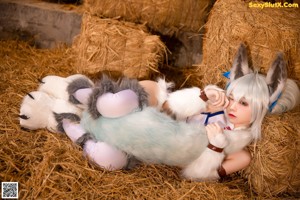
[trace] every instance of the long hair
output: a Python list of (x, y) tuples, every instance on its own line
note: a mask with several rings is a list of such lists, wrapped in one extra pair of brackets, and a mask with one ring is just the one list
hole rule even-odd
[(257, 73), (251, 73), (243, 76), (231, 82), (227, 89), (226, 95), (229, 96), (231, 93), (234, 97), (234, 101), (239, 101), (244, 97), (248, 103), (251, 109), (251, 118), (250, 127), (252, 135), (254, 140), (258, 140), (261, 136), (261, 127), (263, 119), (267, 112), (269, 103), (269, 93), (267, 84), (265, 80), (265, 77), (261, 75)]

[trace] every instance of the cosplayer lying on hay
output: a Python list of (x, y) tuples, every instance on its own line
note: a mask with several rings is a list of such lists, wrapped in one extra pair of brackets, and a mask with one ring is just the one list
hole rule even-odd
[[(127, 166), (129, 157), (133, 157), (146, 163), (160, 163), (183, 168), (183, 177), (194, 180), (210, 180), (217, 179), (221, 176), (241, 169), (248, 165), (251, 157), (242, 149), (253, 140), (259, 139), (261, 123), (269, 105), (276, 101), (284, 86), (286, 78), (285, 61), (280, 53), (275, 60), (266, 78), (249, 70), (245, 47), (242, 45), (239, 49), (231, 69), (230, 82), (226, 93), (229, 98), (229, 103), (224, 95), (224, 91), (214, 86), (207, 86), (204, 91), (209, 100), (204, 102), (205, 98), (199, 98), (201, 92), (199, 88), (190, 88), (170, 93), (166, 98), (166, 91), (169, 85), (162, 80), (157, 83), (149, 81), (139, 82), (132, 80), (124, 79), (117, 83), (105, 77), (95, 86), (81, 87), (69, 85), (68, 91), (71, 95), (71, 103), (81, 103), (87, 107), (83, 114), (80, 124), (74, 123), (74, 119), (63, 119), (62, 127), (72, 141), (83, 144), (84, 152), (97, 164), (108, 169), (120, 169)], [(286, 90), (281, 96), (281, 104), (282, 112), (292, 108), (297, 105), (299, 90), (293, 81), (288, 81)], [(221, 105), (227, 107), (224, 115), (217, 116), (216, 123), (205, 126), (200, 122), (202, 118), (201, 113), (209, 108), (215, 110)], [(176, 117), (177, 121), (164, 113), (158, 112), (164, 101), (163, 108), (168, 107), (167, 112)], [(148, 98), (150, 105), (157, 107), (147, 107), (147, 93), (150, 94)], [(69, 118), (68, 115), (57, 114), (62, 117)], [(226, 158), (221, 166), (221, 164), (226, 154)], [(226, 123), (225, 130), (222, 129)]]

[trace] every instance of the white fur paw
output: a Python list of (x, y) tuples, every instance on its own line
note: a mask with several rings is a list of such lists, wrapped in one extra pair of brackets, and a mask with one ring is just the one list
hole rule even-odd
[(129, 89), (127, 89), (121, 91), (117, 93), (106, 93), (101, 96), (98, 98), (96, 106), (98, 111), (102, 116), (110, 118), (114, 118), (121, 117), (130, 113), (139, 107), (139, 101), (138, 97), (135, 92)]
[(58, 76), (51, 75), (44, 77), (40, 82), (40, 87), (39, 85), (38, 91), (44, 92), (51, 96), (55, 98), (61, 99), (68, 100), (68, 94), (66, 90), (68, 83), (66, 79), (66, 78)]
[(227, 139), (225, 134), (223, 134), (223, 130), (218, 123), (211, 123), (213, 124), (209, 124), (205, 127), (206, 129), (207, 134), (209, 142), (216, 147), (223, 148), (228, 144)]
[(173, 114), (175, 114), (177, 120), (185, 120), (189, 117), (194, 116), (192, 115), (198, 114), (202, 111), (206, 109), (206, 103), (199, 97), (201, 92), (200, 88), (194, 87), (192, 88), (188, 88), (180, 90), (170, 93), (168, 99), (167, 99), (169, 106), (169, 107)]
[(224, 153), (220, 153), (212, 151), (208, 149), (206, 149), (199, 157), (184, 168), (182, 172), (183, 177), (190, 180), (197, 181), (214, 181), (219, 179), (219, 176), (217, 172), (218, 167), (220, 166), (224, 158)]
[(52, 108), (54, 104), (54, 99), (47, 94), (43, 92), (37, 91), (33, 91), (24, 96), (23, 100), (21, 104), (20, 112), (19, 116), (20, 122), (21, 127), (26, 128), (30, 130), (34, 130), (38, 129), (47, 128), (50, 130), (55, 130), (57, 125), (54, 118), (54, 116), (52, 120), (49, 119), (49, 116), (53, 116), (52, 114)]
[(227, 138), (226, 138), (225, 134), (221, 133), (217, 133), (219, 134), (215, 134), (213, 137), (209, 137), (209, 142), (213, 145), (217, 147), (222, 148), (226, 147), (228, 144)]

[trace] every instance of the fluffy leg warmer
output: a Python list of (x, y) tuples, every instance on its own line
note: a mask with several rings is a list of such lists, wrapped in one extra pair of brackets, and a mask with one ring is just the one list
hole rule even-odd
[(62, 125), (65, 131), (68, 136), (73, 142), (78, 144), (83, 147), (83, 152), (91, 161), (99, 166), (104, 168), (108, 170), (116, 170), (121, 169), (126, 166), (127, 162), (127, 155), (123, 152), (112, 146), (106, 143), (98, 141), (98, 142), (94, 141), (92, 136), (85, 131), (80, 124), (74, 123), (67, 119), (62, 119)]

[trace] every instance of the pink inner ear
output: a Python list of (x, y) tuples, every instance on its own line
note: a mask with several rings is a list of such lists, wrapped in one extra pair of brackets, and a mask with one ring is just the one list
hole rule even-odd
[(97, 101), (97, 106), (96, 104), (99, 113), (105, 117), (111, 118), (115, 118), (123, 116), (131, 112), (139, 106), (138, 97), (134, 91), (128, 89), (127, 90), (123, 90), (119, 92), (114, 94), (112, 93), (106, 93), (99, 97)]
[(85, 105), (89, 104), (88, 103), (89, 96), (91, 95), (92, 91), (92, 89), (90, 88), (83, 88), (85, 89), (81, 89), (77, 90), (74, 94), (74, 97), (81, 103)]

